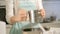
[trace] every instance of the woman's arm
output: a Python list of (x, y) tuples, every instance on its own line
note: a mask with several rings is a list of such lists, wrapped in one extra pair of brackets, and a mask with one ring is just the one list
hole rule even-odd
[(8, 23), (11, 23), (10, 19), (13, 15), (14, 17), (13, 10), (13, 0), (6, 0), (6, 19)]

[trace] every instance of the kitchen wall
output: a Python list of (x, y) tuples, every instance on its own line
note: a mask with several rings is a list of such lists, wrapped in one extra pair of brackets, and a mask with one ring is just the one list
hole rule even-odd
[(57, 16), (57, 19), (60, 19), (60, 0), (44, 0), (43, 3), (43, 5), (45, 9), (46, 13), (46, 17), (51, 17), (49, 16), (53, 15)]

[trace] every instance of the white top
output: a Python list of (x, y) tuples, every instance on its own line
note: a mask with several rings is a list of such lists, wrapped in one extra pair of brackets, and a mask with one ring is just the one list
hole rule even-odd
[[(6, 19), (9, 24), (10, 22), (10, 17), (14, 16), (13, 9), (13, 0), (6, 0)], [(42, 0), (33, 0), (34, 1), (30, 0), (28, 1), (30, 1), (34, 4), (35, 4), (35, 3), (32, 2), (36, 1), (36, 7), (37, 5), (39, 7), (37, 7), (40, 11), (40, 9), (43, 9), (42, 2)], [(33, 6), (34, 6), (34, 5), (33, 5)]]

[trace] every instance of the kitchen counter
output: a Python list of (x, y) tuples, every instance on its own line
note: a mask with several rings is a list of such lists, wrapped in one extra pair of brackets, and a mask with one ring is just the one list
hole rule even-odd
[[(52, 23), (42, 23), (41, 22), (42, 26), (46, 27), (49, 27), (60, 28), (60, 23), (58, 22), (54, 22)], [(10, 28), (11, 30), (12, 25), (6, 25), (7, 34), (9, 34)]]
[[(41, 23), (42, 26), (51, 27), (58, 27), (59, 28), (60, 27), (60, 23)], [(7, 29), (8, 28), (12, 27), (12, 25), (6, 25)]]

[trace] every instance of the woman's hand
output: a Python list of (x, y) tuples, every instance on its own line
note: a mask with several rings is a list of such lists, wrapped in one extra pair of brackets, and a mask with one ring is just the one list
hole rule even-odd
[(40, 12), (41, 17), (44, 18), (45, 18), (45, 10), (43, 9), (41, 9)]

